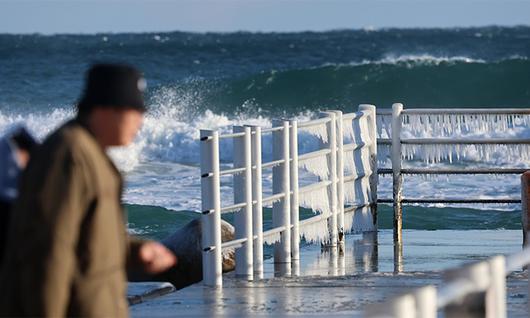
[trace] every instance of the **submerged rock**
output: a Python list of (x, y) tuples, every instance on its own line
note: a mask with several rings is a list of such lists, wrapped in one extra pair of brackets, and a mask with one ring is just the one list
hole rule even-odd
[[(178, 259), (178, 265), (165, 272), (157, 275), (151, 275), (135, 273), (130, 273), (129, 278), (130, 281), (164, 281), (172, 283), (177, 290), (198, 282), (202, 280), (202, 246), (201, 221), (199, 217), (180, 228), (174, 233), (161, 242), (174, 253)], [(222, 256), (222, 265), (223, 273), (231, 271), (235, 269), (235, 253), (233, 249), (228, 249), (223, 251)], [(225, 221), (221, 220), (221, 236), (222, 242), (229, 241), (234, 239), (234, 229), (232, 225)]]

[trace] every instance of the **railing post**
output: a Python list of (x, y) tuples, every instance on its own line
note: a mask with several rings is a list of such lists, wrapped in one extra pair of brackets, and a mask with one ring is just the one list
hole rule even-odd
[(336, 117), (335, 121), (336, 121), (337, 149), (336, 171), (337, 175), (337, 218), (338, 240), (339, 242), (343, 242), (343, 237), (346, 230), (344, 224), (344, 157), (344, 149), (343, 151), (344, 141), (343, 124), (342, 111), (334, 111)]
[(290, 210), (291, 214), (290, 221), (293, 226), (291, 232), (291, 259), (294, 269), (298, 269), (298, 271), (293, 269), (293, 275), (299, 275), (299, 268), (297, 266), (300, 259), (299, 252), (300, 233), (299, 235), (299, 202), (298, 165), (298, 128), (296, 120), (289, 120), (290, 128), (290, 135), (289, 133), (290, 141), (290, 188), (292, 193), (290, 202), (291, 206)]
[(319, 117), (328, 117), (331, 119), (327, 124), (328, 146), (330, 150), (328, 163), (329, 165), (328, 169), (331, 183), (330, 186), (330, 210), (331, 214), (328, 219), (328, 227), (330, 235), (329, 239), (328, 246), (337, 246), (338, 238), (337, 221), (337, 144), (336, 121), (336, 115), (332, 112), (322, 112)]
[(284, 231), (280, 233), (280, 241), (275, 243), (274, 250), (274, 260), (277, 270), (280, 275), (290, 275), (291, 255), (291, 239), (290, 216), (290, 177), (289, 134), (289, 121), (282, 121), (280, 125), (284, 128), (282, 130), (273, 132), (273, 160), (285, 160), (282, 164), (273, 168), (273, 194), (283, 193), (284, 197), (280, 201), (273, 204), (273, 214), (272, 219), (273, 227), (285, 227)]
[(530, 229), (530, 209), (529, 211), (530, 206), (529, 202), (530, 196), (530, 171), (526, 171), (528, 172), (523, 173), (521, 177), (521, 201), (522, 219), (523, 241), (523, 247), (528, 246), (528, 236)]
[(369, 178), (370, 190), (371, 194), (370, 201), (371, 199), (370, 207), (372, 215), (373, 220), (374, 230), (377, 231), (377, 194), (378, 178), (377, 151), (377, 137), (376, 114), (376, 107), (373, 105), (366, 104), (362, 104), (358, 106), (360, 111), (364, 111), (369, 113), (367, 120), (369, 126), (368, 128), (371, 142), (369, 147), (370, 157), (370, 167), (371, 173)]
[(391, 317), (394, 318), (411, 318), (422, 317), (416, 315), (415, 300), (414, 296), (410, 294), (405, 294), (389, 300), (382, 303), (374, 304), (367, 306), (364, 317), (371, 318)]
[[(529, 245), (530, 223), (530, 206), (529, 202), (530, 198), (530, 171), (524, 172), (521, 177), (521, 202), (522, 220), (523, 242), (523, 249)], [(530, 271), (527, 265), (526, 268), (526, 273), (528, 277), (528, 285), (527, 308), (530, 313)]]
[(447, 305), (444, 310), (445, 312), (445, 317), (450, 318), (473, 317), (495, 317), (493, 316), (488, 316), (486, 309), (486, 299), (492, 296), (487, 296), (491, 285), (490, 267), (487, 261), (482, 261), (465, 267), (456, 269), (446, 272), (444, 279), (445, 282), (449, 283), (456, 280), (466, 280), (470, 282), (475, 286), (476, 290), (483, 290), (486, 292), (479, 292), (468, 294), (459, 302)]
[(261, 127), (257, 126), (251, 126), (252, 134), (251, 144), (252, 150), (251, 156), (253, 169), (252, 174), (252, 200), (255, 201), (253, 208), (253, 235), (257, 236), (254, 242), (254, 270), (255, 276), (259, 279), (263, 279), (263, 231), (262, 220), (263, 216), (262, 211), (262, 176), (261, 131)]
[(502, 256), (496, 256), (488, 260), (490, 269), (491, 281), (490, 286), (486, 294), (486, 317), (504, 318), (507, 317), (507, 312), (506, 303), (507, 299), (506, 292), (506, 264), (505, 257), (501, 255)]
[(427, 318), (437, 318), (437, 292), (435, 286), (429, 285), (418, 289), (414, 293), (416, 309), (416, 317)]
[(394, 244), (394, 260), (395, 272), (402, 272), (402, 257), (403, 253), (402, 238), (402, 206), (401, 202), (402, 198), (402, 186), (403, 178), (401, 172), (401, 130), (402, 122), (401, 113), (403, 109), (403, 105), (399, 103), (396, 103), (392, 105), (392, 153), (393, 188), (393, 209), (394, 213), (393, 218)]
[(235, 235), (236, 239), (246, 238), (247, 240), (242, 246), (235, 251), (236, 263), (236, 276), (249, 280), (253, 280), (253, 238), (252, 229), (253, 225), (252, 220), (252, 175), (251, 152), (251, 127), (233, 126), (233, 133), (244, 132), (244, 137), (234, 137), (233, 156), (234, 168), (245, 168), (243, 173), (234, 175), (234, 203), (246, 203), (245, 207), (235, 213), (234, 219), (235, 227)]
[(201, 182), (202, 215), (201, 220), (202, 232), (201, 236), (202, 240), (202, 259), (203, 279), (204, 285), (215, 287), (222, 287), (221, 219), (220, 184), (219, 151), (219, 135), (217, 131), (205, 130), (200, 130)]

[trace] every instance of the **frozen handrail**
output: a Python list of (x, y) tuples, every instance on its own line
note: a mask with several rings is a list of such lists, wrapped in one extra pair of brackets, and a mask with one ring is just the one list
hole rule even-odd
[[(401, 131), (404, 125), (411, 125), (412, 129), (429, 128), (432, 120), (436, 125), (443, 125), (443, 128), (437, 128), (442, 133), (454, 130), (461, 126), (467, 129), (475, 127), (479, 129), (493, 129), (491, 125), (485, 125), (480, 121), (489, 120), (503, 128), (512, 126), (519, 116), (530, 115), (530, 109), (464, 109), (460, 108), (450, 109), (404, 109), (402, 104), (392, 104), (392, 110), (378, 110), (377, 114), (384, 117), (392, 114), (392, 120), (385, 119), (386, 123), (390, 123), (390, 130), (385, 128), (388, 138), (377, 138), (377, 145), (390, 145), (392, 169), (379, 169), (377, 174), (393, 174), (393, 195), (392, 200), (394, 212), (394, 239), (401, 247), (402, 210), (402, 203), (420, 203), (424, 204), (437, 203), (452, 203), (456, 204), (481, 203), (519, 203), (520, 199), (512, 198), (491, 198), (487, 199), (477, 198), (460, 199), (456, 198), (403, 198), (403, 175), (408, 174), (422, 175), (477, 174), (516, 174), (524, 172), (524, 169), (516, 168), (474, 168), (470, 169), (418, 168), (402, 168), (403, 161), (417, 156), (419, 150), (427, 149), (421, 152), (427, 162), (437, 162), (443, 159), (452, 162), (453, 158), (457, 158), (462, 155), (458, 152), (465, 147), (474, 147), (480, 151), (484, 151), (485, 147), (495, 146), (510, 147), (528, 147), (530, 139), (510, 137), (504, 138), (483, 138), (471, 137), (451, 138), (447, 137), (431, 138), (402, 138)], [(381, 199), (377, 202), (388, 202), (388, 199)]]
[(349, 121), (353, 120), (358, 119), (364, 116), (367, 116), (367, 114), (362, 111), (357, 112), (344, 114), (342, 116), (343, 121)]
[[(211, 286), (222, 286), (221, 250), (228, 248), (235, 248), (236, 262), (236, 276), (250, 280), (263, 277), (263, 238), (267, 238), (269, 243), (274, 241), (274, 261), (283, 264), (297, 263), (299, 259), (299, 237), (310, 235), (309, 240), (318, 239), (330, 246), (337, 246), (342, 235), (352, 228), (353, 214), (348, 222), (344, 221), (344, 182), (357, 182), (358, 175), (346, 171), (364, 171), (365, 176), (370, 176), (370, 182), (359, 182), (355, 187), (361, 187), (364, 193), (376, 193), (374, 158), (376, 154), (375, 140), (375, 106), (361, 105), (358, 112), (347, 114), (337, 111), (322, 112), (319, 119), (299, 123), (295, 120), (282, 120), (273, 122), (273, 127), (263, 129), (257, 126), (234, 126), (232, 133), (220, 135), (217, 131), (201, 131), (201, 189), (203, 206), (202, 219), (204, 284)], [(233, 165), (221, 170), (219, 159), (219, 139), (233, 139)], [(221, 243), (221, 214), (234, 212), (235, 240)], [(221, 176), (233, 175), (234, 185), (234, 203), (226, 206), (221, 206)], [(300, 129), (318, 138), (319, 149), (298, 155), (298, 137)], [(262, 133), (272, 133), (272, 160), (262, 163)], [(298, 186), (298, 171), (301, 167), (321, 178), (302, 187)], [(272, 205), (273, 228), (266, 232), (262, 229), (263, 205)], [(263, 198), (263, 192), (270, 193), (271, 189), (263, 190), (262, 170), (272, 168), (272, 195)], [(299, 221), (299, 206), (306, 206), (321, 213), (309, 220)], [(371, 215), (363, 213), (360, 220), (369, 231), (374, 229), (375, 209)], [(359, 158), (347, 160), (348, 168), (344, 167), (344, 156), (370, 156), (370, 160)], [(353, 129), (360, 129), (354, 136), (363, 142), (345, 142), (353, 133)], [(316, 220), (328, 223), (313, 235)], [(370, 162), (369, 166), (356, 169), (356, 165)], [(369, 151), (350, 152), (364, 147)], [(292, 270), (289, 264), (285, 274)], [(298, 271), (293, 267), (294, 275)], [(364, 219), (370, 217), (370, 222)], [(306, 228), (311, 223), (312, 227)]]
[(323, 125), (329, 122), (330, 122), (330, 118), (319, 118), (321, 119), (312, 120), (307, 122), (299, 123), (298, 124), (298, 129), (301, 129), (314, 126)]
[[(437, 290), (434, 286), (429, 286), (432, 291), (427, 297), (421, 293), (426, 287), (417, 288), (405, 294), (408, 297), (413, 299), (416, 305), (407, 313), (412, 317), (416, 317), (421, 314), (436, 318), (438, 310), (449, 310), (445, 312), (452, 317), (459, 313), (466, 312), (468, 307), (472, 307), (476, 310), (480, 310), (487, 317), (507, 317), (506, 277), (515, 271), (519, 271), (530, 264), (530, 247), (526, 247), (522, 251), (505, 256), (500, 255), (492, 257), (486, 260), (464, 265), (446, 272), (444, 282)], [(398, 303), (405, 299), (402, 295), (372, 306), (365, 309), (366, 317), (379, 317), (383, 314), (393, 318), (400, 307)], [(469, 294), (482, 293), (476, 295), (482, 299), (465, 299)], [(530, 299), (526, 300), (530, 306)], [(482, 308), (475, 308), (478, 304)], [(452, 304), (452, 309), (447, 307)]]
[(298, 157), (298, 161), (301, 162), (310, 159), (314, 158), (328, 155), (331, 151), (328, 149), (321, 149), (323, 150), (319, 150), (303, 154), (299, 154)]
[(401, 139), (401, 144), (418, 145), (446, 145), (450, 144), (455, 145), (483, 144), (506, 144), (510, 145), (519, 144), (530, 144), (530, 139), (520, 138), (499, 138), (477, 139), (471, 139), (437, 138), (412, 138), (408, 139)]
[(300, 188), (299, 191), (300, 194), (314, 191), (318, 189), (324, 188), (330, 185), (331, 183), (331, 181), (321, 181), (321, 182)]
[(428, 115), (432, 114), (437, 115), (437, 114), (460, 115), (465, 114), (476, 115), (484, 114), (493, 115), (530, 115), (530, 109), (518, 108), (445, 108), (441, 109), (431, 108), (418, 108), (416, 109), (404, 109), (402, 114), (411, 115)]
[(284, 159), (280, 159), (278, 160), (274, 160), (269, 162), (263, 163), (261, 167), (262, 169), (271, 168), (278, 165), (282, 164), (286, 161)]

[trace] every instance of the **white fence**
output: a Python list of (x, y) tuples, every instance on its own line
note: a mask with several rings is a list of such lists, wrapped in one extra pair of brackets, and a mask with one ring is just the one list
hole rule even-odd
[[(508, 199), (456, 198), (402, 198), (403, 174), (521, 174), (529, 169), (508, 167), (499, 168), (461, 169), (422, 169), (418, 168), (402, 169), (403, 158), (408, 156), (402, 152), (402, 145), (414, 145), (433, 148), (440, 147), (427, 160), (434, 161), (432, 156), (451, 160), (451, 152), (462, 145), (502, 145), (521, 146), (530, 144), (530, 140), (523, 138), (468, 138), (464, 139), (446, 138), (422, 138), (406, 139), (401, 137), (401, 128), (404, 121), (421, 121), (435, 125), (442, 123), (446, 129), (455, 129), (450, 124), (482, 125), (488, 129), (487, 125), (504, 125), (522, 118), (524, 124), (529, 122), (530, 109), (416, 109), (404, 110), (402, 104), (394, 104), (391, 112), (380, 112), (379, 123), (384, 121), (383, 117), (392, 117), (386, 119), (389, 139), (379, 139), (379, 144), (391, 145), (392, 169), (379, 169), (379, 174), (393, 174), (393, 199), (379, 199), (378, 202), (394, 202), (394, 225), (395, 253), (400, 253), (401, 239), (401, 203), (522, 203), (523, 232), (526, 246), (530, 225), (529, 195), (530, 191), (530, 174), (524, 174), (522, 178), (522, 200), (518, 198)], [(364, 313), (366, 317), (432, 318), (437, 316), (438, 311), (444, 311), (444, 317), (497, 317), (502, 318), (507, 316), (506, 293), (506, 275), (530, 265), (530, 246), (520, 252), (507, 256), (497, 256), (485, 261), (475, 263), (446, 272), (444, 283), (439, 289), (431, 285), (422, 287), (389, 300), (383, 303), (369, 306)], [(527, 157), (529, 152), (516, 147), (517, 155)], [(472, 312), (470, 308), (474, 308), (479, 311)], [(447, 149), (441, 148), (448, 145)]]
[[(487, 260), (471, 264), (448, 272), (445, 276), (444, 285), (437, 289), (434, 285), (425, 286), (391, 299), (383, 303), (370, 305), (365, 311), (365, 317), (423, 318), (435, 318), (439, 310), (444, 310), (444, 316), (449, 318), (472, 317), (505, 318), (507, 314), (506, 276), (530, 264), (530, 248), (526, 248), (521, 252), (507, 256), (496, 256)], [(528, 308), (530, 313), (530, 302)], [(469, 309), (474, 307), (474, 311)]]
[[(458, 157), (463, 147), (472, 145), (479, 148), (484, 155), (488, 155), (488, 147), (501, 145), (513, 150), (516, 156), (529, 156), (530, 139), (509, 137), (501, 138), (456, 138), (452, 137), (420, 138), (402, 138), (402, 127), (404, 122), (409, 123), (415, 130), (431, 130), (435, 132), (452, 132), (467, 129), (493, 130), (497, 128), (506, 129), (518, 120), (525, 124), (530, 124), (530, 109), (436, 109), (404, 109), (402, 104), (397, 103), (392, 105), (392, 111), (382, 110), (377, 112), (378, 129), (380, 137), (385, 130), (387, 138), (379, 138), (377, 143), (381, 146), (390, 146), (390, 152), (392, 167), (388, 169), (378, 169), (378, 175), (393, 174), (393, 198), (378, 198), (379, 203), (393, 203), (394, 217), (394, 239), (397, 245), (401, 245), (402, 239), (402, 203), (453, 203), (521, 203), (520, 198), (501, 199), (465, 198), (404, 198), (402, 194), (403, 186), (403, 175), (409, 175), (494, 174), (522, 174), (530, 167), (520, 168), (507, 167), (499, 168), (446, 169), (426, 168), (403, 168), (403, 162), (414, 153), (422, 153), (425, 161), (432, 163), (445, 159), (452, 162), (453, 156)], [(523, 152), (522, 146), (526, 147)]]
[[(201, 183), (202, 205), (203, 281), (208, 286), (222, 286), (222, 249), (236, 248), (236, 275), (248, 280), (263, 277), (263, 241), (274, 242), (274, 261), (283, 275), (297, 274), (296, 264), (299, 260), (299, 241), (302, 236), (333, 246), (340, 244), (340, 237), (354, 226), (361, 230), (376, 231), (377, 172), (376, 111), (373, 105), (360, 105), (358, 112), (345, 114), (339, 111), (322, 112), (320, 119), (299, 123), (295, 120), (276, 121), (271, 129), (254, 126), (234, 126), (232, 134), (220, 135), (218, 131), (201, 130)], [(234, 212), (235, 240), (221, 243), (221, 213)], [(222, 170), (219, 155), (220, 139), (233, 138), (233, 166)], [(298, 135), (305, 132), (317, 136), (321, 141), (319, 150), (299, 154)], [(234, 203), (225, 206), (221, 200), (221, 176), (233, 175)], [(272, 134), (272, 160), (262, 164), (263, 138), (264, 134)], [(263, 231), (263, 206), (272, 204), (273, 229)], [(300, 167), (319, 178), (300, 188), (298, 177)], [(267, 196), (263, 184), (263, 171), (272, 168), (272, 194)], [(308, 219), (299, 220), (299, 206), (309, 207), (318, 214)]]

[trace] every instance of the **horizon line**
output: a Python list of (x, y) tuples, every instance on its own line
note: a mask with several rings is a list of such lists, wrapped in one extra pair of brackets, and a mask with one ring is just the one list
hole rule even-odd
[(530, 28), (530, 24), (515, 24), (511, 25), (493, 24), (486, 25), (450, 26), (387, 26), (381, 27), (367, 26), (355, 28), (342, 27), (319, 30), (304, 29), (298, 30), (245, 30), (241, 29), (216, 31), (206, 30), (161, 30), (131, 31), (95, 31), (89, 32), (81, 31), (67, 32), (69, 31), (53, 32), (27, 31), (17, 32), (6, 31), (0, 30), (0, 35), (39, 35), (44, 36), (67, 35), (89, 35), (112, 34), (116, 35), (121, 34), (160, 34), (177, 33), (200, 34), (235, 34), (239, 33), (262, 34), (284, 34), (307, 33), (325, 33), (351, 31), (359, 31), (372, 32), (396, 30), (446, 30), (467, 29), (508, 28)]

